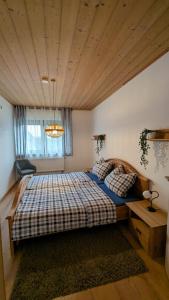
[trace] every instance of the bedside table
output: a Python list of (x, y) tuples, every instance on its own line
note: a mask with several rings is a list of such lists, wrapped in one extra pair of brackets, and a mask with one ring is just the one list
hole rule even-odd
[(165, 251), (166, 241), (167, 215), (159, 209), (155, 212), (149, 212), (146, 208), (150, 205), (149, 201), (145, 200), (140, 200), (142, 201), (138, 201), (130, 202), (126, 203), (129, 209), (129, 227), (131, 231), (138, 240), (148, 254), (152, 257), (156, 257), (164, 255)]

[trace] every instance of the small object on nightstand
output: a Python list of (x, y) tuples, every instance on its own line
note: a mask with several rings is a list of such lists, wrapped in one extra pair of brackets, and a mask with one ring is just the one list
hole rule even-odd
[[(157, 191), (153, 191), (147, 190), (143, 192), (143, 196), (145, 199), (149, 199), (150, 201), (150, 206), (147, 207), (148, 211), (152, 212), (156, 212), (156, 209), (152, 206), (152, 202), (153, 200), (158, 198), (159, 197), (159, 193)], [(156, 193), (156, 196), (153, 197), (153, 193)]]
[(140, 243), (147, 253), (152, 257), (163, 256), (165, 252), (166, 240), (167, 217), (166, 213), (159, 209), (152, 213), (146, 209), (149, 203), (147, 200), (143, 200), (139, 201), (130, 202), (126, 203), (129, 209), (129, 227), (134, 236), (138, 239)]

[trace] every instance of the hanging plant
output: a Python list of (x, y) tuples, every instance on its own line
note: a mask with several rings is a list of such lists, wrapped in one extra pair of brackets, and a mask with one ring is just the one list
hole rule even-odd
[(141, 132), (139, 140), (139, 145), (142, 153), (141, 156), (140, 164), (144, 166), (145, 170), (148, 164), (148, 158), (147, 160), (148, 151), (150, 148), (149, 143), (148, 145), (147, 135), (150, 133), (154, 132), (153, 130), (145, 129)]
[(99, 155), (104, 146), (105, 140), (105, 135), (96, 135), (98, 136), (94, 136), (94, 138), (96, 141), (97, 142), (96, 149), (95, 149), (97, 154)]

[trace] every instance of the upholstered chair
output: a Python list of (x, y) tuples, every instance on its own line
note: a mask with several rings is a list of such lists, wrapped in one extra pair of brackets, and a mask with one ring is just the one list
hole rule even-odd
[(23, 160), (16, 160), (15, 163), (15, 167), (17, 171), (17, 173), (21, 176), (19, 177), (24, 177), (22, 176), (36, 173), (36, 166), (32, 165), (29, 160), (25, 159), (21, 159)]

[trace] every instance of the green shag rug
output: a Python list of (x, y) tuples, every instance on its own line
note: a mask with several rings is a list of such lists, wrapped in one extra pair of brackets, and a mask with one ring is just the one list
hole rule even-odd
[(93, 228), (66, 232), (26, 241), (20, 245), (22, 253), (21, 261), (17, 275), (11, 299), (20, 300), (20, 299), (31, 300), (50, 300), (56, 297), (65, 295), (119, 280), (123, 278), (145, 272), (147, 269), (142, 260), (121, 233), (116, 225), (109, 225)]

